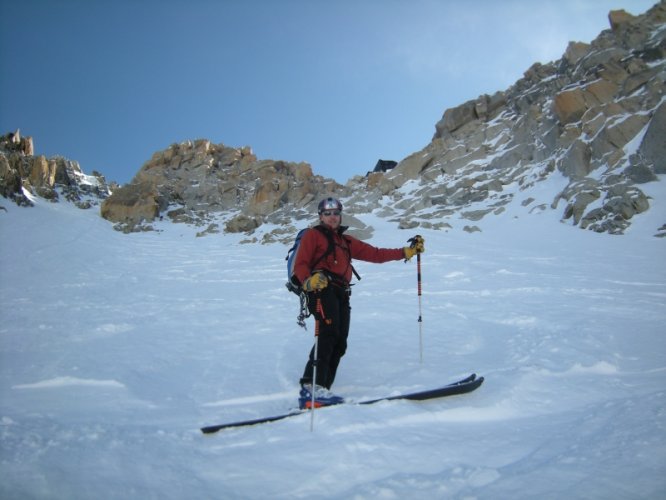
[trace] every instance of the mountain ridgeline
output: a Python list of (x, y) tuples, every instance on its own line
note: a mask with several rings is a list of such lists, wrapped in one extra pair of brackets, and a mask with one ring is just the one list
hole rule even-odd
[[(286, 241), (292, 237), (301, 221), (312, 221), (319, 198), (332, 193), (345, 203), (345, 221), (363, 238), (373, 231), (353, 215), (374, 212), (406, 229), (421, 228), (475, 231), (482, 230), (483, 221), (517, 206), (526, 216), (554, 209), (563, 222), (597, 232), (621, 234), (629, 227), (634, 216), (650, 209), (650, 199), (640, 186), (659, 181), (659, 174), (666, 174), (666, 0), (662, 0), (647, 12), (637, 17), (620, 10), (609, 13), (610, 27), (589, 43), (571, 42), (559, 60), (546, 64), (534, 63), (514, 85), (493, 95), (484, 95), (445, 111), (429, 144), (391, 167), (356, 176), (343, 185), (315, 174), (309, 164), (257, 159), (250, 147), (234, 148), (202, 139), (182, 142), (155, 153), (126, 186), (108, 185), (101, 174), (84, 175), (77, 163), (61, 158), (49, 159), (34, 155), (32, 140), (14, 132), (3, 137), (0, 146), (0, 195), (26, 206), (34, 195), (57, 201), (63, 195), (83, 208), (98, 207), (102, 216), (123, 231), (151, 230), (156, 219), (200, 226), (199, 235), (221, 232), (246, 233), (248, 242)], [(543, 182), (556, 186), (557, 195), (544, 199)], [(666, 236), (666, 225), (654, 229), (656, 236)]]

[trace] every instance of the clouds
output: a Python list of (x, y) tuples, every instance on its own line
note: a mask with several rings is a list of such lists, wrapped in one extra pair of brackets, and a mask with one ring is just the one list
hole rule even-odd
[[(397, 30), (397, 35), (393, 40), (392, 52), (405, 70), (418, 78), (458, 78), (471, 74), (483, 72), (485, 68), (495, 69), (503, 67), (519, 53), (528, 51), (541, 57), (552, 50), (542, 50), (544, 37), (531, 35), (529, 27), (535, 25), (524, 16), (516, 17), (515, 2), (499, 3), (474, 2), (462, 4), (442, 2), (425, 2), (426, 9), (413, 13), (411, 19), (403, 19)], [(529, 14), (538, 19), (540, 14)]]
[[(383, 16), (399, 21), (394, 23), (391, 36), (387, 41), (395, 72), (400, 72), (412, 79), (416, 85), (428, 86), (433, 81), (457, 99), (473, 98), (482, 93), (491, 93), (511, 86), (534, 62), (547, 63), (560, 59), (570, 41), (590, 42), (603, 30), (609, 28), (607, 14), (610, 10), (623, 7), (615, 0), (544, 0), (537, 2), (527, 2), (523, 0), (509, 0), (501, 2), (482, 0), (459, 2), (416, 0), (406, 10), (392, 2), (390, 6), (396, 10)], [(639, 15), (652, 5), (651, 0), (631, 2), (631, 12)]]

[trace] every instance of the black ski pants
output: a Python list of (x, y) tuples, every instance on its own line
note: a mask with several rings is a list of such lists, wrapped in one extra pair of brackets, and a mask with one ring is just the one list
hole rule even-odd
[[(308, 308), (319, 323), (319, 330), (317, 352), (316, 384), (330, 389), (334, 382), (339, 363), (347, 348), (347, 341), (350, 324), (350, 294), (348, 289), (335, 284), (331, 284), (319, 292), (308, 293)], [(301, 384), (312, 384), (315, 351), (315, 347), (313, 346), (301, 380)], [(321, 311), (317, 310), (317, 303), (321, 303)]]

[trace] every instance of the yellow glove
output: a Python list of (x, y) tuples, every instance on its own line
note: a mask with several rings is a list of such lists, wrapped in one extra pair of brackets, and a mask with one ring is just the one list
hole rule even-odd
[(325, 274), (319, 272), (315, 272), (308, 278), (303, 282), (302, 288), (307, 292), (319, 291), (325, 288), (328, 284), (328, 279)]
[(424, 246), (424, 238), (418, 235), (408, 240), (412, 245), (402, 248), (405, 256), (405, 260), (409, 260), (415, 255), (423, 253), (425, 251)]

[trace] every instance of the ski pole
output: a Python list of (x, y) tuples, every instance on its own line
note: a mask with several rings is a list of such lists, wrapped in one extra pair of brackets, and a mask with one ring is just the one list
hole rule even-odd
[[(422, 326), (422, 290), (421, 267), (421, 254), (417, 252), (417, 283), (418, 305), (419, 315), (418, 313), (419, 333), (419, 345), (420, 363), (423, 364), (423, 349)], [(419, 234), (408, 240), (412, 247), (415, 247), (422, 238)]]
[(315, 395), (316, 389), (317, 372), (318, 354), (318, 344), (320, 325), (321, 318), (323, 318), (323, 310), (319, 294), (317, 294), (316, 308), (317, 314), (315, 318), (315, 340), (313, 358), (313, 373), (312, 380), (311, 403), (311, 414), (310, 431), (313, 432), (314, 426)]
[(421, 256), (419, 252), (417, 255), (417, 282), (418, 304), (419, 313), (418, 317), (419, 329), (419, 341), (420, 363), (423, 364), (423, 349), (422, 326), (422, 291), (421, 268)]

